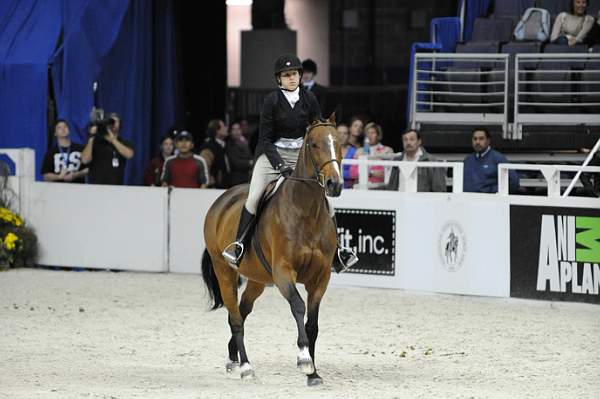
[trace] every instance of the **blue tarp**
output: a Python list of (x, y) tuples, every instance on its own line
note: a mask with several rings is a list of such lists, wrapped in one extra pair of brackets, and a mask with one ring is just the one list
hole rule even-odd
[[(176, 121), (176, 99), (173, 9), (167, 0), (37, 0), (0, 0), (0, 122), (4, 128), (0, 136), (0, 147), (30, 147), (36, 150), (37, 170), (47, 147), (47, 106), (49, 65), (52, 74), (58, 117), (65, 118), (70, 124), (73, 140), (82, 143), (87, 139), (85, 129), (93, 103), (92, 82), (99, 81), (101, 106), (108, 112), (117, 112), (122, 118), (122, 135), (134, 143), (136, 156), (128, 163), (128, 183), (141, 184), (144, 167), (159, 136)], [(153, 17), (155, 12), (161, 16), (154, 22)], [(152, 48), (160, 49), (155, 55)], [(159, 99), (154, 105), (153, 98)]]

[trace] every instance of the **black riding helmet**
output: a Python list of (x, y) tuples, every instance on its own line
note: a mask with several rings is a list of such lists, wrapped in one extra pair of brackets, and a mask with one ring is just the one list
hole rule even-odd
[(286, 71), (293, 70), (298, 70), (301, 76), (303, 72), (303, 67), (301, 62), (299, 58), (292, 54), (284, 54), (277, 58), (274, 65), (274, 75), (276, 80), (279, 85), (280, 83), (279, 78), (279, 74)]

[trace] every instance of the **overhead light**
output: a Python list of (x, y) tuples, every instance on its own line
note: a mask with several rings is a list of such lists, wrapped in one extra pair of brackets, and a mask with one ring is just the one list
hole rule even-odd
[(251, 0), (226, 0), (226, 5), (229, 6), (248, 6), (252, 5), (253, 1)]

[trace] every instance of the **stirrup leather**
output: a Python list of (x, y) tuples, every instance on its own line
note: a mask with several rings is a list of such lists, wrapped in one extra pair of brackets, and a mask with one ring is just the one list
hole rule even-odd
[(228, 262), (238, 265), (241, 258), (244, 252), (244, 244), (239, 241), (235, 241), (230, 244), (223, 250), (222, 255)]

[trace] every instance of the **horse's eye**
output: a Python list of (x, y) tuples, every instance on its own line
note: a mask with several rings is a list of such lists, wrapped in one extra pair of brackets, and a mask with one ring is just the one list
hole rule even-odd
[(314, 149), (318, 148), (318, 144), (313, 142), (314, 143), (309, 144), (311, 145), (311, 148), (316, 148)]

